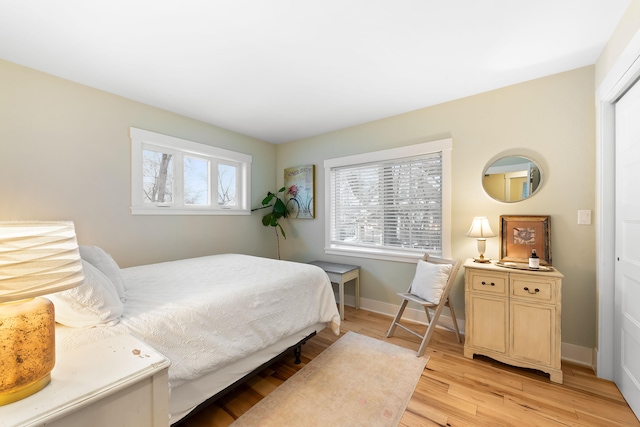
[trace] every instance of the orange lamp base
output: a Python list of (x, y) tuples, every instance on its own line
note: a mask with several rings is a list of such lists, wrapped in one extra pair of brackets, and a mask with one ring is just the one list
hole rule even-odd
[(47, 299), (40, 297), (4, 303), (0, 303), (0, 405), (5, 405), (27, 397), (39, 391), (47, 385), (51, 379), (50, 374), (55, 364), (55, 324), (53, 304)]

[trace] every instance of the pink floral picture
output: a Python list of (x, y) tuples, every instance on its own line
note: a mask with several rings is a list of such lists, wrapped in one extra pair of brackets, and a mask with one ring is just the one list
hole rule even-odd
[(286, 207), (291, 218), (315, 218), (314, 201), (314, 165), (307, 165), (296, 167), (288, 168), (284, 170), (284, 177), (285, 193), (284, 195)]

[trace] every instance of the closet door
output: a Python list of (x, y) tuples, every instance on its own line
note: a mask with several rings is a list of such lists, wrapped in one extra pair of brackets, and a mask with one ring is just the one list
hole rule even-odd
[(616, 104), (616, 140), (615, 144), (616, 160), (616, 229), (615, 236), (616, 244), (615, 295), (614, 380), (635, 414), (640, 417), (640, 230), (640, 186), (638, 178), (640, 167), (640, 84), (636, 83)]

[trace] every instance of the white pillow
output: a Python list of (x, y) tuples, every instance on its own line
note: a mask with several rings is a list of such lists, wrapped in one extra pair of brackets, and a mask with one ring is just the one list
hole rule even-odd
[(125, 303), (125, 286), (120, 274), (120, 268), (112, 257), (101, 248), (96, 246), (80, 246), (79, 249), (81, 258), (90, 263), (107, 276), (108, 279), (112, 281), (115, 288), (121, 301)]
[(123, 312), (124, 308), (112, 283), (101, 271), (86, 261), (82, 260), (83, 272), (85, 279), (80, 286), (45, 296), (54, 303), (55, 317), (56, 321), (67, 326), (81, 328), (87, 328), (95, 326), (112, 326), (117, 324)]
[(419, 259), (417, 266), (415, 275), (411, 287), (411, 293), (421, 298), (434, 304), (439, 304), (442, 295), (452, 268), (452, 264), (438, 264), (430, 263)]

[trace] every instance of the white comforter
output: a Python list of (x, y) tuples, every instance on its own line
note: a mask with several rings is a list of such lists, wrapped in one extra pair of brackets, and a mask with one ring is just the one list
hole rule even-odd
[(58, 327), (58, 345), (65, 349), (75, 348), (87, 342), (123, 333), (130, 333), (148, 344), (171, 360), (169, 379), (172, 387), (222, 367), (231, 362), (270, 345), (287, 336), (319, 322), (327, 322), (335, 333), (339, 333), (340, 320), (331, 286), (327, 276), (320, 268), (311, 265), (235, 254), (225, 254), (121, 269), (126, 289), (125, 311), (120, 322), (112, 327), (85, 329)]

